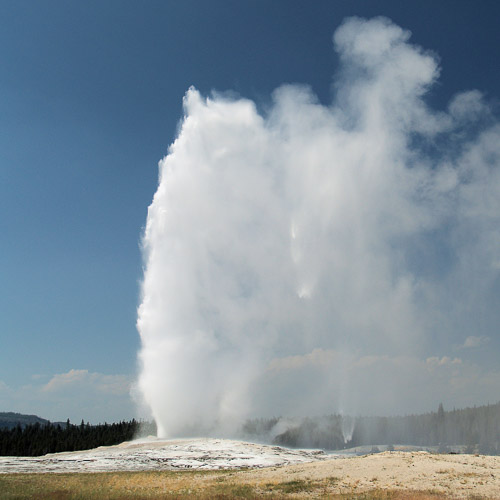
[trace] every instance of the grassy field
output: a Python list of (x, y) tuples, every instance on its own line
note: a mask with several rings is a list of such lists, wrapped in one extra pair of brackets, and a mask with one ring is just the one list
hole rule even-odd
[(263, 497), (276, 499), (285, 498), (319, 498), (377, 500), (423, 500), (445, 498), (440, 494), (431, 492), (403, 491), (374, 489), (368, 492), (344, 491), (340, 493), (338, 485), (338, 478), (332, 477), (320, 480), (299, 480), (268, 482), (262, 482), (249, 476), (244, 471), (176, 471), (142, 472), (90, 473), (37, 474), (0, 474), (0, 499), (49, 499), (54, 500), (79, 499), (111, 499), (115, 500), (136, 499), (174, 499), (195, 498), (202, 499), (259, 498)]

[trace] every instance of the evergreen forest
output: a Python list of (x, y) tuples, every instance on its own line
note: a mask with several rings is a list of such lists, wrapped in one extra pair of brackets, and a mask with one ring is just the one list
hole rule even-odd
[(350, 417), (337, 414), (321, 417), (294, 419), (257, 419), (246, 421), (243, 431), (247, 439), (252, 439), (271, 442), (277, 445), (302, 448), (317, 448), (329, 450), (337, 450), (359, 446), (402, 445), (437, 448), (440, 452), (450, 452), (456, 448), (469, 453), (500, 455), (500, 403), (492, 405), (446, 411), (441, 403), (436, 412), (418, 415), (383, 417)]
[[(458, 449), (463, 452), (500, 455), (500, 402), (492, 405), (446, 411), (441, 403), (436, 411), (419, 415), (384, 417), (350, 417), (337, 414), (319, 417), (295, 418), (263, 418), (247, 420), (241, 431), (241, 437), (250, 441), (266, 442), (288, 447), (317, 448), (328, 450), (337, 450), (359, 446), (402, 445), (437, 448), (441, 452), (451, 452)], [(29, 424), (18, 422), (16, 426), (0, 428), (0, 456), (36, 456), (58, 452), (83, 450), (113, 445), (136, 438), (141, 435), (157, 435), (155, 422), (140, 422), (133, 420), (109, 424), (90, 425), (82, 420), (81, 425), (73, 425), (69, 420), (65, 423), (35, 422)]]
[(82, 421), (80, 425), (71, 424), (69, 420), (63, 425), (59, 423), (53, 424), (49, 422), (42, 424), (38, 422), (23, 426), (19, 423), (13, 428), (0, 428), (0, 456), (38, 456), (50, 453), (91, 449), (101, 446), (109, 446), (133, 439), (140, 433), (156, 435), (156, 427), (153, 423), (139, 422), (134, 419), (130, 421), (108, 424), (91, 425)]

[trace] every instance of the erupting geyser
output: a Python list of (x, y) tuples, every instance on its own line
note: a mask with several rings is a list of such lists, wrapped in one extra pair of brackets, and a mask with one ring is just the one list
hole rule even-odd
[(343, 416), (342, 419), (341, 427), (342, 433), (344, 440), (344, 444), (346, 444), (351, 441), (353, 436), (355, 425), (355, 419), (351, 417), (347, 416)]
[(421, 411), (450, 396), (458, 406), (471, 388), (473, 365), (439, 349), (453, 337), (459, 345), (471, 334), (484, 337), (499, 323), (496, 302), (500, 264), (500, 131), (479, 91), (468, 91), (453, 97), (446, 111), (432, 111), (423, 98), (439, 74), (435, 57), (408, 43), (409, 34), (383, 17), (368, 21), (354, 18), (344, 22), (333, 37), (342, 65), (336, 77), (334, 103), (322, 106), (306, 86), (288, 85), (275, 90), (273, 106), (263, 117), (252, 101), (216, 95), (206, 98), (191, 87), (184, 99), (185, 115), (178, 136), (160, 165), (159, 186), (149, 211), (143, 240), (145, 271), (137, 323), (141, 338), (139, 390), (156, 420), (160, 437), (236, 432), (241, 421), (249, 416), (325, 414), (343, 410), (346, 414)]

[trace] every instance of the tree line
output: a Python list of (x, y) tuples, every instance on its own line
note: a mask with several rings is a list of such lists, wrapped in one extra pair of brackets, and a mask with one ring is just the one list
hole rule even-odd
[(100, 446), (109, 446), (133, 439), (140, 433), (156, 434), (156, 427), (153, 423), (139, 422), (134, 419), (111, 424), (107, 423), (96, 425), (85, 424), (83, 420), (80, 425), (74, 425), (69, 420), (64, 424), (53, 424), (49, 422), (42, 424), (38, 422), (22, 427), (20, 423), (10, 429), (0, 429), (0, 456), (36, 456), (59, 452), (91, 449)]
[(274, 444), (291, 447), (318, 448), (333, 450), (359, 446), (400, 444), (427, 447), (437, 447), (441, 451), (450, 451), (452, 446), (460, 446), (462, 450), (471, 453), (478, 453), (494, 455), (500, 454), (500, 403), (478, 407), (446, 411), (441, 403), (437, 411), (419, 415), (387, 417), (348, 417), (336, 414), (322, 417), (294, 419), (288, 421), (277, 418), (248, 420), (243, 427), (243, 431), (247, 438), (270, 442)]
[[(492, 405), (448, 411), (440, 404), (437, 411), (419, 415), (384, 417), (349, 417), (337, 414), (327, 416), (296, 419), (284, 419), (278, 418), (249, 420), (243, 425), (241, 437), (251, 440), (268, 442), (283, 446), (332, 450), (370, 445), (414, 445), (424, 447), (438, 447), (440, 451), (448, 451), (454, 446), (460, 446), (464, 452), (500, 455), (500, 402)], [(110, 424), (91, 425), (82, 421), (80, 425), (74, 425), (69, 420), (65, 423), (43, 423), (37, 422), (23, 426), (19, 423), (13, 428), (0, 428), (0, 456), (36, 456), (58, 452), (83, 450), (118, 444), (141, 435), (156, 435), (157, 430), (154, 422), (123, 421)]]

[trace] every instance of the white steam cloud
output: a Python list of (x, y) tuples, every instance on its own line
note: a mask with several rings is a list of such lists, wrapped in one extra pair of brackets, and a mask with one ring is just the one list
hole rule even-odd
[(467, 343), (469, 338), (485, 338), (498, 323), (500, 246), (500, 130), (480, 92), (474, 90), (455, 96), (446, 111), (433, 111), (423, 97), (439, 75), (436, 57), (409, 43), (410, 34), (384, 18), (369, 20), (350, 18), (334, 33), (334, 45), (342, 64), (335, 81), (335, 97), (331, 106), (321, 105), (307, 87), (286, 84), (274, 92), (272, 108), (262, 117), (252, 101), (216, 95), (205, 99), (192, 87), (184, 98), (185, 116), (178, 136), (160, 165), (159, 187), (150, 206), (144, 238), (145, 270), (138, 324), (141, 339), (139, 389), (158, 424), (160, 436), (230, 432), (247, 416), (316, 414), (322, 412), (387, 412), (419, 410), (446, 398), (461, 403), (474, 382), (485, 398), (498, 391), (499, 373), (480, 373), (476, 365), (439, 354), (446, 345)]

